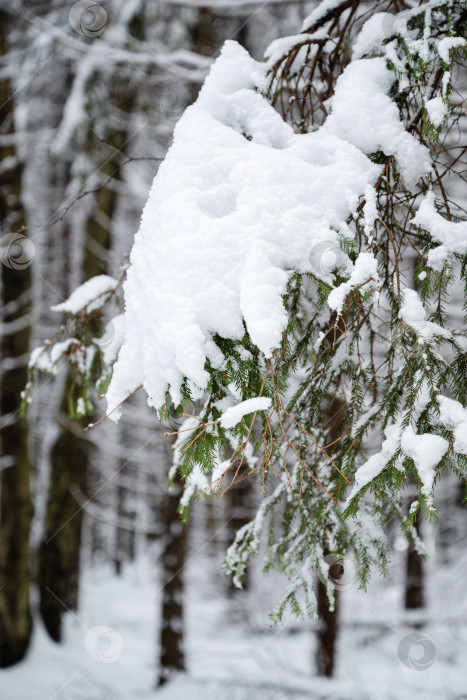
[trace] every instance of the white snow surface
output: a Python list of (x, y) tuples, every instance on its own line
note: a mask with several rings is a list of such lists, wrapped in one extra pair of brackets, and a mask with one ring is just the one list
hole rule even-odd
[(455, 48), (465, 46), (467, 43), (467, 39), (460, 37), (445, 37), (438, 43), (438, 52), (442, 60), (447, 64), (451, 63), (450, 51)]
[(29, 363), (29, 367), (37, 369), (46, 372), (52, 371), (53, 367), (50, 356), (43, 345), (38, 347), (34, 348), (31, 352)]
[(240, 422), (244, 416), (257, 411), (266, 410), (271, 407), (271, 399), (266, 397), (257, 397), (248, 399), (236, 405), (229, 408), (224, 412), (219, 421), (221, 426), (226, 429), (235, 427)]
[(451, 337), (451, 332), (437, 324), (426, 320), (426, 312), (418, 293), (414, 290), (406, 288), (403, 292), (403, 297), (399, 315), (402, 320), (415, 331), (421, 340), (429, 339), (435, 335), (447, 338)]
[(413, 460), (418, 473), (423, 485), (421, 490), (425, 497), (430, 498), (432, 493), (435, 475), (435, 470), (442, 458), (449, 449), (449, 442), (440, 436), (431, 434), (416, 434), (412, 427), (408, 427), (403, 432), (401, 438), (401, 447), (404, 453)]
[(331, 11), (338, 7), (342, 2), (342, 0), (323, 0), (317, 4), (319, 5), (304, 19), (301, 30), (303, 32), (320, 20), (325, 16), (327, 12)]
[[(303, 34), (293, 35), (279, 38), (273, 41), (268, 47), (265, 53), (265, 58), (268, 59), (268, 63), (271, 67), (274, 64), (296, 46), (310, 40), (310, 34)], [(306, 47), (305, 49), (305, 56), (306, 54)], [(296, 65), (294, 61), (294, 67)]]
[(92, 278), (81, 285), (72, 293), (68, 299), (61, 303), (51, 307), (51, 310), (57, 312), (65, 312), (75, 314), (84, 309), (89, 313), (102, 305), (102, 301), (101, 297), (117, 287), (118, 281), (111, 277), (106, 275), (99, 275)]
[(409, 187), (414, 186), (420, 178), (431, 171), (431, 160), (429, 150), (406, 131), (399, 117), (398, 108), (387, 94), (395, 80), (395, 74), (387, 68), (385, 57), (356, 60), (349, 64), (337, 81), (335, 93), (331, 100), (332, 115), (323, 126), (324, 130), (347, 140), (367, 154), (381, 150), (386, 154), (395, 156), (405, 181)]
[[(260, 559), (250, 572), (249, 586), (234, 603), (225, 594), (225, 577), (212, 575), (223, 555), (223, 546), (206, 526), (207, 514), (199, 502), (190, 517), (196, 520), (196, 530), (192, 527), (185, 574), (185, 647), (187, 671), (155, 690), (163, 583), (163, 574), (157, 567), (159, 543), (136, 561), (123, 566), (122, 575), (116, 577), (110, 565), (85, 567), (80, 583), (80, 607), (76, 613), (65, 613), (63, 643), (51, 641), (36, 615), (32, 643), (23, 662), (0, 671), (0, 700), (369, 700), (445, 700), (461, 699), (467, 691), (464, 650), (467, 643), (467, 627), (465, 623), (467, 556), (461, 545), (447, 561), (445, 548), (435, 546), (436, 526), (426, 521), (425, 536), (430, 554), (426, 566), (427, 605), (421, 610), (422, 632), (439, 650), (432, 665), (428, 664), (420, 670), (400, 661), (397, 651), (404, 636), (413, 633), (413, 621), (401, 608), (404, 592), (404, 576), (407, 541), (399, 534), (391, 550), (391, 577), (372, 576), (366, 592), (359, 589), (357, 579), (341, 592), (337, 666), (333, 679), (316, 676), (313, 663), (317, 636), (309, 622), (298, 622), (289, 613), (283, 626), (271, 627), (266, 616), (274, 606), (285, 581), (274, 573), (264, 576)], [(420, 647), (415, 644), (409, 659), (420, 660)]]
[[(279, 344), (288, 321), (282, 297), (292, 271), (311, 272), (332, 285), (334, 274), (320, 261), (320, 245), (339, 247), (339, 234), (351, 235), (345, 221), (357, 207), (359, 199), (378, 178), (382, 169), (366, 156), (380, 148), (397, 158), (405, 178), (414, 181), (429, 169), (428, 151), (404, 130), (396, 108), (387, 95), (394, 78), (382, 59), (365, 59), (349, 65), (337, 83), (331, 113), (323, 127), (312, 133), (296, 135), (258, 91), (265, 87), (267, 64), (257, 63), (236, 42), (228, 41), (215, 62), (195, 104), (188, 108), (176, 126), (173, 144), (154, 181), (135, 242), (125, 287), (125, 340), (116, 363), (107, 398), (110, 411), (141, 383), (146, 389), (149, 405), (160, 408), (169, 389), (174, 405), (180, 403), (182, 381), (199, 394), (208, 386), (207, 358), (218, 368), (225, 361), (211, 337), (215, 334), (239, 341), (247, 328), (253, 342), (267, 358)], [(345, 253), (337, 266), (345, 275), (353, 270)], [(111, 417), (118, 421), (119, 409)]]
[(454, 439), (453, 447), (457, 453), (467, 455), (467, 410), (459, 402), (439, 394), (438, 401), (440, 408), (440, 422), (447, 428), (453, 431)]
[(446, 116), (447, 112), (447, 105), (445, 105), (441, 96), (436, 96), (427, 101), (425, 105), (429, 118), (432, 123), (436, 128), (442, 125)]
[(352, 54), (354, 59), (360, 58), (366, 54), (374, 53), (381, 53), (383, 47), (383, 41), (388, 38), (390, 31), (394, 24), (396, 17), (392, 13), (386, 12), (379, 12), (371, 16), (364, 24), (358, 35), (353, 47)]
[(375, 285), (379, 280), (377, 269), (377, 261), (373, 254), (368, 252), (364, 252), (359, 254), (348, 281), (341, 284), (330, 292), (328, 299), (328, 304), (331, 309), (341, 315), (345, 299), (349, 292), (356, 287), (360, 287), (371, 280)]
[(429, 232), (432, 237), (442, 245), (431, 250), (428, 255), (427, 262), (428, 266), (437, 271), (441, 270), (446, 259), (449, 253), (456, 253), (462, 255), (467, 255), (467, 222), (456, 222), (448, 221), (437, 212), (435, 204), (435, 194), (430, 190), (423, 199), (415, 216), (411, 221), (412, 224), (419, 226)]
[(103, 353), (103, 357), (105, 365), (108, 366), (112, 364), (116, 358), (119, 350), (123, 342), (124, 334), (124, 318), (123, 314), (119, 314), (114, 317), (106, 324), (104, 332), (102, 336), (94, 339), (95, 344), (99, 346)]
[(384, 469), (388, 462), (397, 450), (400, 443), (401, 425), (401, 421), (399, 420), (386, 428), (384, 432), (385, 438), (382, 444), (380, 451), (370, 456), (358, 469), (355, 474), (354, 483), (351, 491), (347, 499), (347, 506), (351, 501), (359, 492), (363, 488), (379, 475)]

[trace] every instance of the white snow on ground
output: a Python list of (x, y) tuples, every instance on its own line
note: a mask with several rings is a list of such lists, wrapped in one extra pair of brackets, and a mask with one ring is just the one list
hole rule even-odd
[(75, 314), (84, 309), (89, 313), (103, 305), (103, 296), (117, 287), (118, 281), (111, 277), (106, 275), (99, 275), (92, 278), (81, 285), (73, 292), (67, 300), (52, 307), (51, 310), (57, 312), (65, 312)]
[(244, 416), (257, 411), (267, 410), (271, 405), (271, 399), (264, 397), (258, 397), (249, 399), (229, 408), (224, 412), (219, 421), (221, 426), (226, 429), (235, 427), (240, 422)]
[[(416, 630), (402, 610), (404, 580), (400, 573), (388, 582), (375, 576), (366, 594), (354, 584), (342, 591), (337, 676), (329, 681), (312, 675), (316, 624), (290, 621), (278, 628), (268, 626), (267, 616), (277, 599), (277, 591), (284, 582), (273, 575), (265, 577), (257, 570), (253, 575), (250, 589), (229, 600), (225, 596), (225, 581), (212, 557), (213, 541), (199, 531), (193, 541), (185, 578), (187, 591), (186, 624), (187, 673), (158, 691), (155, 687), (158, 651), (158, 612), (161, 599), (161, 584), (155, 567), (156, 553), (127, 567), (119, 578), (106, 566), (85, 572), (79, 612), (65, 616), (65, 642), (59, 645), (51, 641), (38, 623), (27, 659), (12, 668), (0, 670), (0, 700), (206, 700), (414, 700), (459, 700), (466, 694), (465, 651), (467, 644), (465, 581), (467, 574), (467, 557), (460, 544), (464, 533), (458, 532), (458, 555), (447, 563), (445, 551), (434, 551), (433, 535), (428, 527), (427, 540), (430, 552), (427, 568), (427, 611), (419, 613), (426, 625)], [(401, 641), (413, 632), (420, 633), (434, 647), (435, 657), (429, 656), (419, 671), (416, 664), (423, 655), (423, 648), (414, 643), (400, 661)], [(404, 540), (399, 538), (392, 553), (392, 572), (404, 571)], [(451, 595), (444, 596), (447, 585)]]
[[(331, 113), (323, 127), (313, 133), (296, 135), (258, 91), (265, 87), (267, 64), (255, 62), (236, 42), (227, 42), (204, 84), (196, 103), (187, 109), (174, 131), (174, 143), (155, 179), (134, 244), (125, 289), (125, 337), (107, 396), (110, 412), (141, 383), (145, 387), (150, 405), (159, 409), (169, 388), (174, 405), (181, 401), (181, 386), (185, 376), (196, 395), (206, 388), (209, 376), (205, 368), (206, 357), (220, 367), (223, 358), (213, 351), (212, 334), (240, 340), (246, 326), (252, 340), (267, 358), (279, 344), (288, 320), (282, 297), (292, 271), (311, 272), (332, 285), (334, 272), (321, 262), (322, 247), (339, 249), (339, 235), (351, 236), (346, 221), (382, 171), (366, 155), (380, 149), (397, 157), (406, 181), (414, 181), (430, 169), (428, 151), (403, 129), (396, 106), (387, 95), (394, 78), (382, 59), (360, 60), (350, 65), (338, 80)], [(336, 266), (344, 276), (353, 270), (346, 254), (336, 257)], [(118, 421), (120, 410), (115, 410), (111, 417)]]

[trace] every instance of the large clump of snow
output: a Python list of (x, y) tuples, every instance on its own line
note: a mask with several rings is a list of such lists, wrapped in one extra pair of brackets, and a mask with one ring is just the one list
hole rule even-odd
[(427, 261), (427, 265), (437, 271), (441, 271), (445, 261), (450, 253), (456, 253), (462, 255), (467, 255), (467, 222), (455, 222), (446, 220), (437, 212), (435, 204), (435, 194), (430, 190), (422, 201), (416, 214), (411, 223), (419, 226), (430, 233), (434, 240), (442, 244), (429, 251)]
[[(310, 272), (332, 285), (334, 272), (320, 260), (324, 248), (337, 247), (341, 235), (350, 236), (347, 220), (382, 171), (366, 156), (379, 148), (399, 159), (410, 181), (426, 172), (429, 167), (424, 149), (404, 130), (396, 109), (387, 95), (393, 78), (381, 59), (356, 60), (339, 79), (333, 101), (334, 109), (323, 127), (310, 134), (295, 134), (261, 94), (267, 83), (267, 65), (256, 62), (236, 42), (227, 42), (212, 68), (195, 104), (188, 108), (175, 129), (174, 142), (155, 179), (135, 241), (125, 288), (125, 337), (107, 396), (110, 411), (138, 386), (143, 384), (151, 406), (161, 407), (168, 389), (175, 404), (180, 402), (182, 381), (186, 378), (191, 388), (206, 389), (208, 379), (206, 360), (220, 368), (224, 359), (212, 339), (214, 333), (229, 339), (241, 339), (247, 329), (253, 342), (267, 358), (279, 344), (288, 321), (282, 297), (292, 271)], [(353, 272), (344, 252), (335, 262), (343, 275)], [(344, 104), (350, 104), (352, 115), (372, 113), (372, 119), (350, 119)]]

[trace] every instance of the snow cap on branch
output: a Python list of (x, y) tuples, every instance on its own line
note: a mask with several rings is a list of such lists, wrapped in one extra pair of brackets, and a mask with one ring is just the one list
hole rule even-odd
[[(376, 181), (382, 170), (366, 156), (379, 148), (396, 157), (409, 180), (421, 176), (429, 166), (426, 150), (405, 131), (395, 106), (387, 95), (393, 78), (382, 59), (362, 60), (350, 65), (338, 81), (331, 114), (322, 128), (310, 134), (295, 134), (259, 91), (265, 89), (267, 66), (252, 59), (236, 42), (228, 41), (215, 62), (195, 104), (188, 108), (176, 126), (173, 144), (154, 181), (135, 242), (125, 288), (125, 338), (107, 395), (110, 412), (140, 384), (147, 390), (149, 404), (159, 409), (169, 389), (173, 404), (180, 404), (183, 379), (196, 397), (207, 387), (209, 376), (205, 362), (213, 356), (213, 335), (240, 341), (247, 329), (252, 341), (268, 359), (280, 343), (288, 320), (282, 297), (292, 272), (309, 272), (332, 285), (336, 269), (344, 276), (353, 270), (347, 255), (337, 256), (334, 270), (323, 264), (316, 251), (332, 246), (339, 249), (339, 231), (350, 233), (346, 221), (356, 209), (359, 200)], [(216, 367), (223, 362), (215, 352)], [(111, 415), (118, 421), (119, 409)]]

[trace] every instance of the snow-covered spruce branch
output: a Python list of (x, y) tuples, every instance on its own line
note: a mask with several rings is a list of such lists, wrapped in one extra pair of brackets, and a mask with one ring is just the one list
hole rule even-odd
[[(69, 414), (73, 417), (83, 417), (94, 413), (94, 386), (97, 385), (98, 395), (102, 396), (106, 389), (112, 373), (112, 368), (123, 340), (123, 317), (119, 310), (120, 301), (118, 295), (126, 274), (126, 267), (122, 266), (116, 279), (107, 275), (100, 275), (89, 280), (75, 290), (67, 300), (51, 308), (54, 312), (67, 314), (67, 318), (54, 336), (32, 352), (28, 367), (28, 382), (22, 394), (22, 412), (26, 413), (28, 405), (32, 402), (32, 394), (38, 370), (55, 376), (62, 358), (67, 359), (73, 369), (70, 395), (68, 403)], [(108, 312), (112, 309), (113, 316), (104, 327), (103, 314)]]
[[(260, 478), (265, 499), (255, 520), (239, 532), (225, 564), (239, 584), (250, 556), (258, 552), (263, 532), (267, 547), (266, 568), (277, 565), (294, 581), (284, 597), (295, 612), (314, 609), (309, 587), (309, 568), (326, 571), (326, 555), (355, 553), (357, 578), (364, 586), (375, 561), (384, 572), (388, 562), (384, 520), (395, 513), (408, 537), (420, 507), (427, 516), (436, 517), (435, 485), (448, 468), (465, 480), (467, 465), (466, 325), (457, 309), (466, 304), (467, 246), (466, 203), (457, 184), (464, 182), (461, 109), (466, 100), (459, 64), (466, 58), (465, 3), (423, 2), (398, 16), (374, 11), (379, 5), (325, 1), (301, 33), (270, 46), (266, 63), (257, 63), (236, 43), (228, 42), (210, 72), (195, 104), (188, 108), (176, 126), (174, 142), (155, 179), (135, 242), (125, 285), (124, 338), (107, 391), (108, 411), (117, 421), (126, 397), (141, 385), (163, 420), (192, 413), (195, 401), (202, 409), (178, 430), (174, 464), (188, 484), (180, 509), (204, 491), (215, 491), (247, 473)], [(405, 493), (410, 482), (419, 496), (408, 508)], [(280, 619), (285, 607), (279, 603), (274, 619)], [(229, 424), (229, 411), (238, 419)]]

